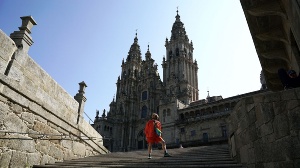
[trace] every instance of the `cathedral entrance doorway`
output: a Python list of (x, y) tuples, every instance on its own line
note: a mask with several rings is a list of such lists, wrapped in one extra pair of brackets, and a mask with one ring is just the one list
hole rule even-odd
[(208, 142), (208, 133), (203, 133), (203, 142), (206, 143)]
[(137, 140), (138, 142), (137, 141), (138, 147), (138, 149), (142, 149), (147, 148), (147, 143), (145, 139), (144, 131), (142, 129), (138, 134)]

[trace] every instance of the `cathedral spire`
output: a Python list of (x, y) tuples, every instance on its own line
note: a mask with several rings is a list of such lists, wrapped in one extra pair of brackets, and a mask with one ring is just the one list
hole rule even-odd
[(136, 29), (136, 34), (134, 35), (136, 35), (134, 39), (134, 43), (137, 43), (138, 41), (137, 34), (137, 30), (139, 29)]
[(141, 61), (141, 52), (140, 47), (138, 43), (137, 33), (137, 29), (136, 28), (135, 39), (134, 37), (134, 42), (131, 46), (129, 51), (128, 54), (126, 61), (131, 61), (135, 60), (137, 61)]
[(177, 14), (176, 16), (175, 19), (176, 17), (176, 22), (180, 22), (180, 17), (178, 13), (178, 6), (177, 8), (177, 12), (176, 10)]
[(151, 54), (149, 50), (149, 44), (148, 42), (148, 47), (147, 51), (145, 55), (146, 56), (146, 60), (152, 59), (151, 58)]
[(171, 32), (172, 33), (171, 36), (171, 41), (174, 40), (181, 39), (185, 39), (183, 40), (189, 41), (188, 36), (186, 34), (185, 28), (183, 23), (181, 22), (180, 17), (178, 13), (178, 8), (177, 6), (177, 11), (176, 11), (177, 13), (175, 17), (176, 19), (173, 25)]
[(210, 97), (209, 93), (209, 89), (207, 92), (208, 92), (207, 98), (209, 98)]

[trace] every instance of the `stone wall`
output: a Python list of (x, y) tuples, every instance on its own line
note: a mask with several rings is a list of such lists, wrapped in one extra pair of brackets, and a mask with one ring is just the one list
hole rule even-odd
[(292, 167), (300, 167), (300, 106), (299, 102), (300, 92), (300, 88), (276, 92), (269, 92), (242, 99), (236, 106), (228, 119), (230, 135), (229, 142), (231, 149), (231, 156), (248, 167), (282, 167), (287, 168)]
[(71, 96), (53, 79), (27, 54), (28, 49), (17, 43), (0, 30), (0, 163), (1, 167), (22, 167), (49, 163), (94, 155), (108, 153), (107, 149), (103, 146), (102, 137), (85, 121), (80, 113), (80, 103)]

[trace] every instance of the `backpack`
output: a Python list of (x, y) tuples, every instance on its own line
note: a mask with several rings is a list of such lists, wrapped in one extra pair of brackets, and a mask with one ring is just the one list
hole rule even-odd
[(146, 124), (145, 128), (144, 132), (145, 130), (146, 137), (152, 137), (156, 135), (159, 136), (161, 136), (161, 127), (159, 122), (155, 122), (155, 120), (149, 120)]
[(161, 136), (162, 133), (159, 125), (158, 127), (157, 124), (156, 125), (155, 120), (149, 120), (146, 124), (144, 131), (147, 138), (148, 137), (153, 137), (154, 135)]

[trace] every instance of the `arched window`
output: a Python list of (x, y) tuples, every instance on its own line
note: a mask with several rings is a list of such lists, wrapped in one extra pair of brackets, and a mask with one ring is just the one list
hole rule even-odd
[(179, 56), (179, 48), (176, 48), (176, 56)]
[(180, 120), (184, 120), (184, 114), (180, 114)]
[(142, 101), (147, 100), (148, 94), (147, 96), (147, 91), (143, 91), (142, 94)]
[(169, 51), (169, 61), (172, 57), (172, 51)]
[(141, 118), (146, 118), (147, 114), (147, 107), (145, 106), (142, 107)]

